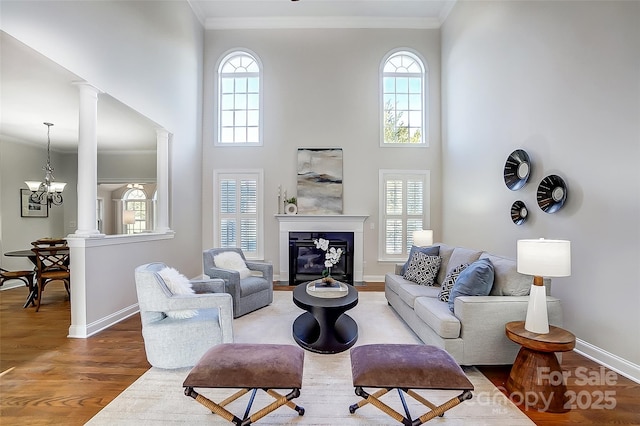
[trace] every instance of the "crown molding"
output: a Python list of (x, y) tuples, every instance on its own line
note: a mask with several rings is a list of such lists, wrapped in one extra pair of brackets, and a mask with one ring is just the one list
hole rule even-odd
[(189, 5), (197, 19), (204, 28), (205, 26), (206, 17), (204, 12), (198, 3), (195, 3), (191, 0), (187, 0), (188, 5)]
[(438, 19), (441, 25), (442, 24), (443, 24), (451, 12), (453, 8), (457, 2), (457, 0), (447, 0), (441, 10)]
[(335, 29), (339, 28), (356, 29), (372, 28), (393, 29), (435, 29), (440, 28), (441, 23), (440, 19), (428, 18), (397, 18), (375, 17), (345, 17), (336, 16), (332, 17), (271, 17), (213, 18), (205, 19), (205, 30), (253, 29)]

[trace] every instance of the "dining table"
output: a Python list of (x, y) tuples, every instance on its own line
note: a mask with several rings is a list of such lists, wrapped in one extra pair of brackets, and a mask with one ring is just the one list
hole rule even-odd
[(23, 308), (26, 308), (29, 304), (33, 304), (37, 297), (38, 293), (36, 282), (37, 282), (37, 273), (38, 273), (36, 265), (37, 265), (36, 254), (30, 249), (24, 249), (20, 250), (17, 250), (5, 252), (4, 255), (10, 257), (26, 257), (33, 263), (35, 275), (34, 276), (34, 282), (30, 283), (28, 296)]

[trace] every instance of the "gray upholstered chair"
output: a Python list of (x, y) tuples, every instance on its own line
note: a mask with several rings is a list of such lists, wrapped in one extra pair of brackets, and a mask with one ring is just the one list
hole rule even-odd
[[(204, 273), (211, 278), (220, 278), (224, 280), (225, 284), (225, 291), (231, 295), (233, 299), (233, 310), (235, 318), (268, 305), (273, 302), (273, 265), (269, 263), (247, 261), (241, 249), (237, 248), (214, 248), (203, 251), (203, 255)], [(235, 270), (225, 269), (217, 267), (214, 260), (214, 256), (227, 251), (233, 251), (239, 253), (249, 270), (260, 272), (262, 276), (253, 275), (243, 279), (240, 278), (240, 273)]]
[[(135, 280), (142, 324), (142, 332), (147, 358), (152, 366), (165, 369), (170, 369), (194, 366), (206, 351), (217, 344), (233, 342), (232, 321), (232, 301), (230, 296), (223, 292), (224, 284), (222, 280), (190, 280), (192, 287), (196, 294), (173, 294), (159, 273), (167, 265), (157, 262), (139, 266), (135, 270)], [(178, 319), (167, 316), (167, 311), (197, 310), (197, 315), (190, 318)]]

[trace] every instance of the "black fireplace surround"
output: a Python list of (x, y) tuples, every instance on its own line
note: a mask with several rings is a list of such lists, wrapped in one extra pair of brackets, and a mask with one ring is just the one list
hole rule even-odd
[(341, 248), (343, 253), (338, 263), (331, 268), (331, 276), (338, 281), (353, 284), (353, 248), (354, 236), (353, 232), (289, 232), (289, 285), (296, 285), (321, 278), (324, 268), (325, 252), (315, 247), (314, 239), (322, 238), (330, 241), (329, 247)]

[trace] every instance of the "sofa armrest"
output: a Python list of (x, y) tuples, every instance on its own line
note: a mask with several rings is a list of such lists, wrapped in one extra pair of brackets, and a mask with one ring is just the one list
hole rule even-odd
[(218, 308), (222, 310), (231, 309), (232, 300), (230, 295), (226, 293), (205, 293), (203, 294), (172, 295), (171, 297), (167, 298), (161, 310), (164, 311), (182, 310), (195, 309), (207, 309)]
[(239, 300), (240, 296), (240, 275), (238, 271), (233, 270), (214, 267), (207, 267), (204, 269), (204, 273), (211, 278), (216, 278), (224, 280), (225, 284), (225, 291), (233, 296), (235, 300)]
[[(461, 331), (460, 336), (464, 341), (465, 360), (475, 354), (475, 359), (478, 359), (478, 354), (485, 358), (476, 363), (483, 364), (512, 363), (519, 347), (505, 336), (505, 324), (512, 321), (525, 321), (529, 296), (460, 296), (454, 300), (454, 311), (461, 324)], [(547, 306), (550, 324), (561, 327), (563, 322), (561, 301), (555, 297), (547, 296)], [(496, 363), (495, 360), (502, 360)]]
[(194, 279), (190, 280), (192, 287), (196, 294), (211, 293), (225, 293), (225, 284), (223, 279), (216, 278), (214, 279), (205, 279)]
[(252, 271), (257, 271), (261, 272), (263, 277), (268, 280), (273, 281), (273, 266), (271, 263), (259, 262), (246, 261), (246, 267)]
[[(465, 326), (472, 331), (475, 325), (482, 329), (488, 329), (488, 322), (505, 325), (508, 322), (525, 320), (527, 308), (529, 300), (529, 296), (459, 296), (454, 301), (454, 313), (459, 319), (463, 328), (462, 333), (464, 333)], [(547, 296), (547, 306), (550, 324), (561, 327), (563, 320), (561, 303), (559, 299), (551, 296)], [(504, 335), (504, 328), (502, 332)]]

